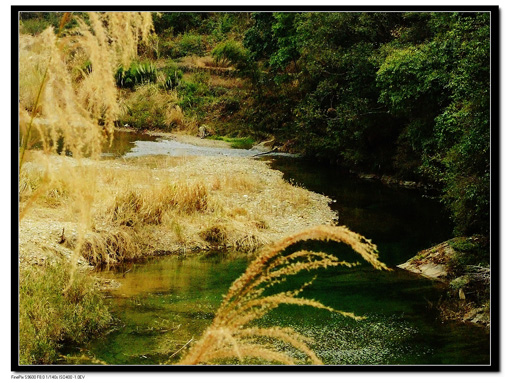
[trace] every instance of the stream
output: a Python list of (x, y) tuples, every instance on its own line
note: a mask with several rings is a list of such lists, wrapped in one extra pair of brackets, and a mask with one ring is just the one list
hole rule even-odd
[[(339, 214), (339, 223), (371, 239), (378, 247), (381, 260), (394, 270), (390, 272), (376, 271), (367, 264), (352, 269), (335, 268), (298, 276), (292, 283), (299, 285), (317, 275), (317, 279), (302, 294), (334, 308), (365, 316), (365, 320), (357, 321), (323, 310), (283, 305), (259, 321), (260, 326), (289, 326), (314, 340), (312, 348), (326, 365), (439, 365), (490, 364), (490, 340), (488, 331), (475, 325), (452, 322), (441, 322), (434, 304), (446, 293), (444, 285), (396, 268), (419, 251), (450, 238), (452, 228), (447, 216), (437, 201), (423, 197), (419, 191), (386, 186), (376, 181), (362, 180), (333, 168), (321, 166), (296, 158), (280, 156), (260, 158), (284, 174), (286, 179), (313, 191), (327, 195), (335, 201), (330, 205)], [(66, 353), (71, 356), (86, 355), (91, 362), (98, 359), (112, 365), (154, 365), (177, 362), (182, 355), (176, 352), (192, 339), (196, 340), (210, 323), (231, 283), (243, 273), (250, 261), (249, 256), (241, 253), (209, 252), (186, 257), (157, 257), (142, 263), (123, 265), (121, 269), (100, 271), (101, 277), (119, 279), (121, 287), (108, 293), (108, 301), (117, 320), (110, 332), (94, 340), (80, 350), (70, 346)], [(200, 153), (204, 148), (183, 148), (181, 144), (138, 133), (119, 132), (107, 155), (114, 157), (150, 154), (182, 155), (191, 152), (195, 155), (246, 155), (236, 149), (223, 149), (221, 154)], [(306, 247), (334, 252), (347, 260), (355, 260), (353, 251), (341, 244), (305, 243)]]

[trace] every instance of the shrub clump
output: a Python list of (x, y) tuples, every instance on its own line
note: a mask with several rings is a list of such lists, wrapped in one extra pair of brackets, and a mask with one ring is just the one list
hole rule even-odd
[(226, 226), (222, 224), (214, 224), (201, 232), (200, 234), (201, 238), (208, 242), (217, 247), (226, 246), (227, 241), (228, 237), (228, 232)]
[(163, 74), (163, 82), (162, 87), (167, 90), (174, 89), (180, 84), (183, 76), (183, 72), (179, 69), (175, 63), (171, 61), (169, 65), (162, 70)]
[(202, 37), (203, 36), (189, 33), (182, 34), (182, 36), (178, 45), (178, 55), (181, 56), (194, 55), (203, 56), (205, 52), (205, 45)]
[(142, 252), (141, 246), (137, 242), (137, 235), (135, 231), (124, 227), (122, 228), (113, 228), (98, 230), (88, 233), (85, 237), (80, 249), (80, 253), (90, 264), (95, 265), (116, 263), (134, 259), (140, 256)]
[(132, 227), (140, 224), (157, 225), (162, 223), (166, 213), (170, 211), (186, 214), (191, 214), (197, 212), (203, 212), (207, 210), (209, 201), (209, 192), (206, 186), (200, 182), (190, 183), (180, 182), (178, 183), (140, 190), (130, 190), (123, 194), (118, 195), (111, 209), (111, 213), (112, 221), (118, 225)]
[[(19, 363), (23, 365), (44, 364), (54, 363), (59, 360), (59, 351), (66, 342), (72, 342), (81, 343), (91, 335), (106, 327), (110, 322), (112, 318), (97, 289), (91, 276), (83, 273), (77, 272), (71, 282), (70, 266), (67, 262), (61, 260), (53, 264), (46, 264), (42, 266), (28, 266), (20, 269), (19, 280)], [(65, 293), (62, 291), (69, 286)]]
[(242, 46), (242, 44), (236, 41), (231, 40), (227, 40), (218, 44), (212, 51), (211, 53), (214, 58), (217, 65), (222, 66), (227, 66), (231, 65), (236, 67), (238, 69), (243, 69), (247, 66), (249, 57), (248, 50)]
[(156, 129), (167, 130), (176, 127), (180, 127), (184, 125), (184, 116), (180, 107), (176, 104), (177, 100), (177, 96), (175, 92), (170, 92), (162, 91), (156, 84), (145, 84), (135, 88), (135, 91), (127, 95), (123, 103), (123, 109), (122, 114), (119, 120), (122, 125), (126, 124), (137, 129)]

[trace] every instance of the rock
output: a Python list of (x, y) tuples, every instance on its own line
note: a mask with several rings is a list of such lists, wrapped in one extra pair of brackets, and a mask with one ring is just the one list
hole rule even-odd
[(117, 289), (122, 285), (116, 280), (112, 279), (100, 278), (96, 278), (96, 285), (99, 289), (104, 291), (107, 290), (112, 290)]
[(396, 267), (415, 273), (423, 275), (425, 277), (432, 279), (445, 280), (448, 274), (445, 265), (441, 264), (429, 263), (425, 262), (419, 263), (414, 263), (409, 261)]
[(414, 257), (403, 264), (396, 266), (402, 269), (410, 271), (415, 273), (422, 274), (426, 277), (443, 281), (451, 279), (448, 274), (447, 264), (449, 259), (455, 254), (455, 251), (447, 241), (420, 252)]
[(402, 181), (398, 184), (400, 184), (400, 186), (407, 188), (418, 188), (419, 186), (416, 182), (412, 181)]
[(376, 180), (378, 177), (374, 174), (359, 174), (359, 178), (367, 180)]
[(441, 308), (441, 316), (447, 320), (457, 320), (474, 323), (489, 327), (490, 325), (490, 314), (484, 303), (472, 299), (472, 285), (470, 288), (470, 282), (472, 278), (472, 274), (455, 275), (448, 267), (450, 260), (457, 255), (457, 251), (450, 244), (456, 241), (453, 239), (439, 244), (431, 248), (422, 251), (412, 258), (397, 267), (415, 273), (420, 274), (428, 278), (439, 281), (449, 283), (449, 289), (447, 297), (442, 303), (438, 304)]
[(198, 136), (202, 139), (204, 139), (206, 137), (211, 135), (209, 128), (205, 125), (201, 125), (199, 128), (199, 132)]

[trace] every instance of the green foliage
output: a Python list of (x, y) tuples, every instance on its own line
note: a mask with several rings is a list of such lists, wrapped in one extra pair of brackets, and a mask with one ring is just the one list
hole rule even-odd
[(254, 139), (250, 137), (230, 137), (215, 135), (206, 138), (216, 140), (221, 140), (230, 143), (232, 148), (239, 149), (251, 149), (255, 143)]
[(238, 69), (244, 69), (248, 64), (248, 51), (243, 47), (241, 43), (232, 40), (228, 40), (218, 44), (212, 51), (211, 54), (214, 58), (216, 62), (221, 65), (230, 66), (228, 65), (234, 66)]
[[(62, 19), (63, 12), (20, 12), (20, 32), (24, 34), (28, 34), (35, 35), (39, 34), (47, 28), (51, 26), (53, 27), (55, 31), (59, 31), (59, 26)], [(64, 29), (68, 29), (76, 25), (76, 22), (73, 18), (68, 24), (64, 26)], [(83, 17), (82, 11), (77, 13)]]
[(475, 14), (432, 14), (428, 21), (430, 40), (425, 43), (406, 46), (402, 43), (395, 48), (388, 49), (388, 53), (377, 74), (377, 81), (381, 91), (380, 100), (390, 107), (392, 112), (408, 119), (404, 138), (422, 158), (421, 173), (443, 184), (443, 200), (451, 211), (457, 234), (489, 233), (490, 142), (490, 112), (489, 87), (490, 31), (488, 14)]
[(295, 27), (296, 13), (275, 13), (274, 15), (275, 23), (272, 25), (273, 37), (276, 41), (277, 50), (270, 57), (269, 62), (271, 67), (282, 70), (291, 62), (296, 60), (299, 56), (298, 47), (298, 35)]
[(276, 39), (273, 35), (273, 29), (272, 27), (276, 20), (273, 13), (262, 12), (262, 13), (257, 12), (252, 14), (251, 17), (253, 21), (253, 26), (246, 31), (244, 37), (243, 45), (250, 50), (252, 57), (256, 60), (268, 59), (276, 49)]
[(20, 298), (19, 315), (20, 364), (45, 364), (58, 362), (59, 356), (59, 351), (65, 342), (71, 342), (79, 344), (85, 341), (89, 336), (107, 326), (112, 321), (108, 310), (94, 284), (93, 278), (87, 274), (77, 273), (69, 290), (62, 292), (69, 282), (71, 265), (64, 261), (59, 261), (55, 264), (47, 264), (43, 266), (31, 266), (20, 269), (19, 300)]
[(204, 118), (205, 111), (199, 108), (201, 106), (212, 96), (209, 87), (209, 83), (210, 77), (208, 73), (204, 72), (196, 72), (190, 81), (182, 81), (177, 89), (180, 97), (179, 106), (185, 110), (193, 110), (198, 113), (200, 118)]
[(162, 86), (166, 89), (173, 89), (177, 87), (181, 82), (183, 75), (183, 73), (177, 66), (174, 62), (170, 61), (169, 65), (162, 70), (164, 77), (163, 84)]
[(200, 56), (204, 55), (205, 51), (205, 43), (203, 37), (200, 35), (190, 33), (186, 33), (182, 35), (180, 40), (178, 44), (178, 55), (181, 56), (196, 55)]
[(490, 43), (490, 14), (483, 13), (253, 13), (252, 19), (253, 26), (245, 32), (244, 45), (260, 67), (268, 70), (251, 77), (254, 103), (248, 115), (259, 130), (275, 135), (281, 141), (292, 139), (302, 152), (339, 163), (354, 170), (390, 174), (434, 184), (442, 190), (442, 200), (451, 212), (458, 234), (489, 233), (490, 142), (490, 101), (489, 97)]
[(208, 14), (191, 12), (160, 12), (153, 14), (153, 20), (155, 32), (159, 35), (169, 31), (175, 35), (187, 32), (200, 26), (203, 18)]
[(132, 89), (138, 85), (157, 82), (157, 71), (155, 65), (151, 62), (146, 61), (141, 63), (133, 62), (128, 69), (124, 69), (123, 66), (119, 67), (115, 75), (116, 83), (118, 87), (123, 88), (128, 88)]
[(204, 29), (217, 41), (224, 40), (232, 30), (235, 24), (237, 16), (236, 14), (226, 13), (220, 13), (215, 17), (209, 18), (208, 22)]

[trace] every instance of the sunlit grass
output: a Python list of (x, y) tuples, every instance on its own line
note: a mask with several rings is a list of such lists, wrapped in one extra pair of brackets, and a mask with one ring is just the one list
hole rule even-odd
[(237, 149), (251, 149), (255, 143), (254, 139), (250, 137), (236, 137), (238, 138), (223, 136), (214, 135), (212, 136), (207, 137), (208, 139), (219, 140), (224, 141), (230, 143), (231, 147)]
[(63, 342), (82, 342), (91, 335), (106, 327), (111, 322), (111, 316), (98, 291), (94, 286), (94, 279), (89, 275), (79, 272), (74, 276), (69, 289), (62, 293), (71, 280), (70, 265), (68, 261), (59, 260), (52, 263), (47, 263), (43, 266), (28, 266), (20, 268), (19, 312), (20, 324), (19, 343), (20, 351), (20, 364), (43, 364), (54, 363), (60, 358), (59, 351)]
[[(83, 160), (80, 167), (75, 159), (30, 152), (22, 176), (20, 190), (22, 210), (30, 202), (31, 206), (27, 214), (35, 223), (42, 217), (52, 216), (59, 220), (77, 225), (83, 222), (81, 237), (66, 228), (66, 246), (72, 249), (80, 248), (79, 253), (93, 264), (110, 263), (142, 257), (158, 250), (179, 252), (188, 249), (226, 248), (251, 252), (291, 231), (317, 224), (332, 222), (335, 216), (328, 206), (328, 199), (284, 181), (279, 173), (270, 170), (265, 163), (246, 159), (216, 158), (170, 158), (162, 156), (107, 161)], [(52, 182), (42, 178), (46, 174)]]

